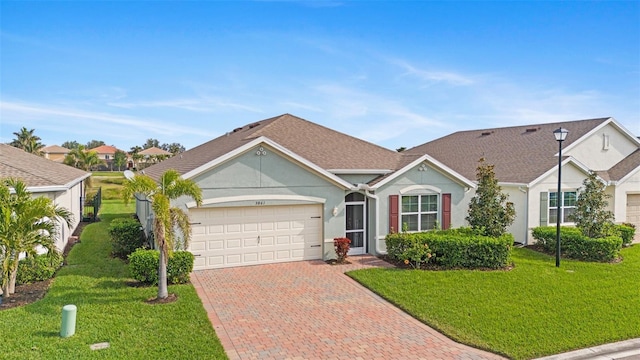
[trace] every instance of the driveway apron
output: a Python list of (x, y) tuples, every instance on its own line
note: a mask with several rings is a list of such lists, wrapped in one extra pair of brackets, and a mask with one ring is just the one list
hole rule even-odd
[(192, 272), (192, 280), (213, 325), (230, 359), (447, 359), (473, 360), (478, 359), (503, 359), (499, 356), (459, 344), (416, 320), (343, 274), (344, 271), (387, 264), (370, 256), (350, 257), (352, 265), (329, 265), (321, 261), (307, 261), (200, 271)]

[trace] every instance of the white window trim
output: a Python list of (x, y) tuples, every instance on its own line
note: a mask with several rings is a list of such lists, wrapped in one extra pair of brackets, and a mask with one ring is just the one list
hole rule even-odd
[[(560, 201), (561, 206), (560, 209), (562, 216), (560, 216), (560, 225), (575, 225), (575, 222), (564, 222), (564, 217), (565, 209), (575, 209), (577, 206), (564, 206), (564, 195), (567, 193), (576, 193), (576, 201), (578, 196), (578, 190), (562, 190), (561, 193), (562, 197)], [(548, 198), (548, 210), (547, 219), (549, 219), (549, 224), (556, 224), (556, 221), (551, 222), (551, 210), (557, 210), (557, 206), (551, 206), (551, 202), (552, 198), (551, 194), (556, 194), (558, 191), (550, 191)]]
[[(436, 214), (436, 220), (437, 224), (441, 224), (441, 197), (440, 193), (426, 192), (428, 193), (421, 193), (405, 194), (400, 196), (399, 213), (400, 228), (404, 231), (404, 223), (402, 220), (404, 215), (417, 215), (418, 221), (418, 230), (409, 230), (406, 232), (413, 233), (427, 231), (433, 230), (434, 229), (421, 230), (421, 215), (428, 214)], [(402, 198), (411, 196), (418, 196), (418, 212), (404, 212), (402, 208)], [(421, 211), (422, 199), (423, 196), (436, 196), (437, 211), (429, 211), (423, 212)]]

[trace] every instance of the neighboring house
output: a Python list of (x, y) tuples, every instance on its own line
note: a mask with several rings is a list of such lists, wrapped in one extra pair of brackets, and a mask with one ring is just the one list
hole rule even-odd
[(172, 153), (156, 147), (151, 147), (138, 152), (139, 157), (140, 155), (140, 160), (138, 160), (135, 167), (140, 170), (164, 160), (172, 156)]
[(558, 144), (552, 132), (561, 127), (570, 131), (563, 145), (562, 175), (561, 182), (562, 193), (560, 197), (561, 211), (560, 218), (563, 225), (573, 225), (568, 216), (574, 211), (577, 192), (589, 171), (595, 171), (607, 185), (606, 192), (611, 195), (608, 208), (614, 213), (616, 222), (629, 222), (635, 224), (640, 234), (640, 140), (612, 118), (595, 119), (458, 132), (405, 151), (407, 155), (428, 154), (468, 179), (474, 179), (479, 158), (485, 158), (487, 163), (495, 165), (494, 171), (504, 191), (510, 195), (509, 200), (515, 204), (517, 216), (509, 231), (515, 236), (516, 242), (531, 243), (530, 229), (542, 225), (552, 225), (556, 223), (558, 170)]
[(115, 154), (119, 149), (113, 146), (104, 145), (86, 150), (89, 151), (95, 151), (97, 154), (99, 159), (104, 163), (98, 166), (98, 170), (106, 170), (113, 171), (113, 161)]
[[(496, 163), (496, 173), (518, 212), (518, 218), (511, 228), (518, 242), (527, 242), (529, 228), (540, 225), (540, 197), (547, 193), (547, 208), (557, 166), (557, 147), (552, 132), (561, 125), (571, 131), (564, 145), (567, 156), (563, 166), (566, 189), (575, 191), (581, 184), (590, 166), (603, 170), (615, 181), (615, 195), (640, 193), (638, 149), (640, 142), (612, 119), (604, 119), (457, 133), (466, 135), (449, 142), (446, 137), (400, 153), (389, 150), (291, 115), (286, 114), (237, 128), (224, 135), (141, 171), (157, 180), (167, 169), (175, 169), (186, 179), (193, 179), (203, 190), (203, 204), (199, 208), (189, 199), (179, 199), (173, 203), (189, 212), (193, 230), (190, 250), (196, 256), (195, 269), (203, 269), (311, 259), (329, 259), (335, 257), (332, 239), (346, 236), (352, 240), (350, 255), (366, 253), (379, 254), (386, 252), (384, 238), (391, 231), (415, 231), (464, 226), (469, 203), (475, 192), (475, 171), (481, 154), (491, 163)], [(148, 234), (151, 230), (150, 204), (143, 198), (137, 198), (136, 211)], [(576, 159), (591, 151), (610, 154), (608, 158), (596, 160), (596, 155), (587, 155), (592, 162), (579, 163)], [(593, 137), (602, 141), (608, 135), (609, 150), (593, 149)], [(615, 206), (617, 219), (626, 214), (626, 207)], [(436, 152), (438, 140), (449, 147)], [(548, 223), (551, 211), (543, 208)], [(483, 145), (474, 142), (495, 139)]]
[(44, 196), (52, 199), (55, 204), (65, 208), (71, 212), (73, 216), (72, 226), (68, 227), (66, 223), (62, 222), (56, 246), (62, 252), (71, 235), (82, 219), (82, 199), (84, 192), (84, 182), (91, 174), (81, 170), (43, 158), (39, 156), (27, 153), (20, 149), (0, 143), (0, 178), (17, 178), (21, 180), (27, 185), (27, 189), (35, 196)]
[(45, 158), (59, 163), (63, 162), (66, 156), (70, 151), (70, 150), (61, 146), (55, 145), (50, 146), (42, 147), (41, 152)]

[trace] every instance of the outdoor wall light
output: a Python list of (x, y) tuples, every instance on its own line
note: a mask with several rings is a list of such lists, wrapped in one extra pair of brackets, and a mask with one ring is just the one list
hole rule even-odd
[(333, 208), (332, 213), (332, 214), (334, 217), (337, 216), (338, 212), (338, 208), (337, 206)]

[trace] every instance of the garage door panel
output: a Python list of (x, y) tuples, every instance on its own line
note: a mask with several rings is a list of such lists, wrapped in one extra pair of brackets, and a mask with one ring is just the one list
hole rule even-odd
[(193, 238), (190, 249), (196, 256), (194, 269), (204, 269), (312, 259), (322, 259), (322, 205), (299, 205), (297, 206), (271, 206), (238, 208), (192, 209), (191, 221), (203, 223), (193, 226)]

